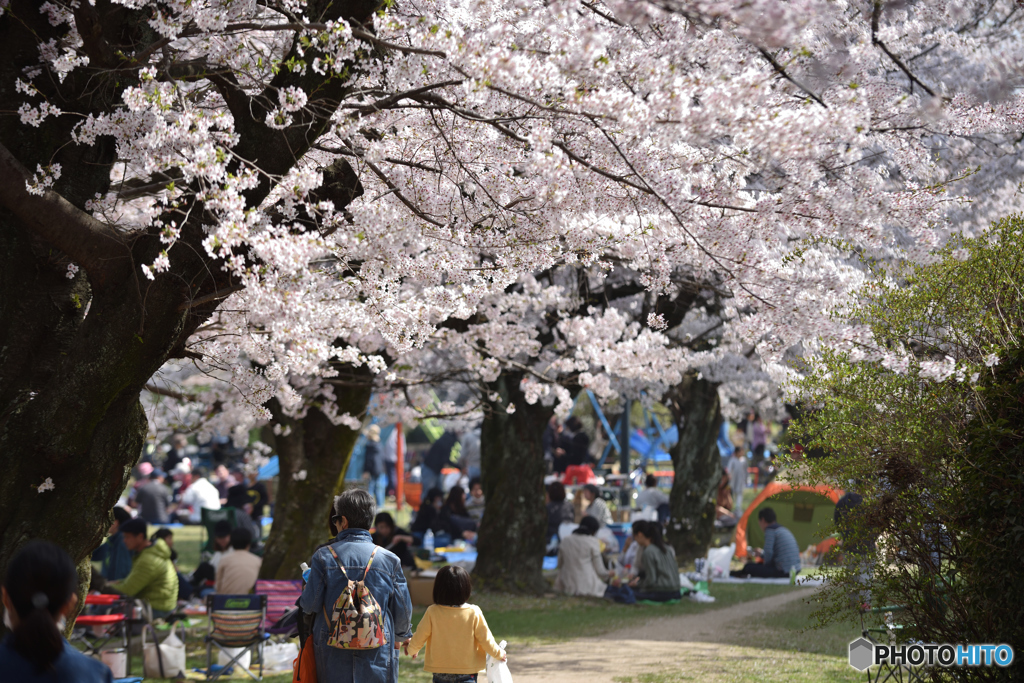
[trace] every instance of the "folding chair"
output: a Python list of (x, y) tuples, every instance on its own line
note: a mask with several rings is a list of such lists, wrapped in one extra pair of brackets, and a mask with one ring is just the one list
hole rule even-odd
[(99, 658), (102, 651), (107, 644), (116, 638), (120, 640), (120, 646), (127, 651), (129, 646), (129, 630), (126, 626), (126, 617), (127, 599), (119, 595), (105, 595), (91, 594), (86, 596), (85, 603), (88, 613), (78, 615), (70, 642), (82, 644), (84, 654)]
[(201, 508), (201, 523), (202, 527), (205, 531), (206, 540), (201, 547), (201, 551), (212, 552), (214, 549), (213, 545), (214, 541), (214, 527), (220, 521), (224, 520), (228, 521), (232, 529), (238, 526), (237, 516), (238, 512), (236, 508), (225, 506), (217, 510), (212, 510), (205, 508)]
[[(899, 640), (899, 634), (912, 626), (893, 622), (893, 614), (906, 610), (904, 606), (885, 606), (885, 607), (862, 609), (860, 615), (863, 637), (875, 644), (882, 644), (882, 639), (886, 638), (891, 645)], [(886, 663), (866, 670), (868, 683), (886, 683), (890, 681), (913, 683), (924, 683), (925, 679), (918, 669), (910, 666)], [(865, 625), (865, 615), (883, 615), (885, 625), (878, 627), (869, 627)], [(916, 641), (907, 639), (906, 643), (910, 644)]]
[[(255, 680), (263, 680), (263, 648), (265, 641), (271, 636), (263, 629), (267, 611), (267, 595), (229, 595), (215, 594), (207, 596), (207, 608), (209, 620), (206, 639), (207, 649), (207, 680), (217, 679), (231, 667), (235, 666), (240, 658), (251, 649), (259, 658), (259, 676), (254, 675), (248, 668), (242, 670)], [(242, 648), (226, 665), (216, 671), (212, 670), (212, 649), (215, 644), (221, 652), (226, 648)]]

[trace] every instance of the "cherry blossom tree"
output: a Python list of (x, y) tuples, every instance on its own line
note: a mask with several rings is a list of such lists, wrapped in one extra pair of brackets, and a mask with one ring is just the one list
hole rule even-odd
[[(0, 272), (0, 446), (6, 475), (0, 490), (0, 572), (12, 551), (33, 535), (55, 539), (83, 563), (100, 538), (147, 430), (138, 394), (166, 361), (181, 358), (222, 367), (258, 418), (266, 419), (273, 400), (292, 418), (330, 390), (342, 367), (388, 376), (387, 363), (431, 340), (444, 320), (471, 320), (527, 274), (570, 264), (602, 268), (611, 255), (642, 275), (639, 283), (660, 297), (678, 271), (729, 290), (733, 301), (729, 333), (749, 343), (773, 372), (793, 344), (822, 336), (855, 344), (856, 332), (824, 314), (849, 297), (862, 278), (852, 259), (921, 258), (951, 230), (971, 229), (1012, 202), (1019, 172), (1020, 99), (1008, 74), (1020, 72), (1019, 14), (1014, 3), (752, 3), (415, 0), (404, 2), (293, 0), (98, 0), (91, 2), (9, 0), (0, 17), (0, 89), (11, 108), (0, 121)], [(480, 340), (494, 381), (530, 348), (507, 346), (534, 333), (496, 324)], [(603, 366), (628, 368), (628, 342), (603, 351)], [(631, 332), (632, 347), (656, 341), (662, 322), (654, 310), (648, 331)], [(616, 324), (607, 310), (582, 331)], [(324, 417), (343, 425), (346, 411), (328, 407)], [(671, 362), (697, 367), (685, 353)]]

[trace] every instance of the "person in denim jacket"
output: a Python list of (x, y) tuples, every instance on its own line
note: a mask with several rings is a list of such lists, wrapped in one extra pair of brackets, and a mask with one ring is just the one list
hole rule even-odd
[[(332, 523), (340, 530), (331, 546), (352, 582), (363, 579), (384, 613), (386, 645), (371, 650), (342, 650), (327, 645), (334, 604), (346, 585), (342, 572), (327, 546), (317, 549), (310, 562), (310, 573), (299, 602), (302, 611), (313, 616), (313, 636), (318, 682), (327, 683), (398, 683), (398, 644), (411, 637), (411, 600), (399, 558), (386, 549), (375, 546), (368, 530), (374, 518), (375, 504), (373, 497), (363, 490), (353, 489), (344, 492), (335, 499)], [(378, 552), (364, 580), (362, 574), (375, 547)]]

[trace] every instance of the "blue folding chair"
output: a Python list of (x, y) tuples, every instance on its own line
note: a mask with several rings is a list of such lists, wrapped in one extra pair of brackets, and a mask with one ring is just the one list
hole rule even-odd
[[(259, 677), (246, 668), (241, 669), (255, 680), (263, 680), (263, 650), (265, 642), (271, 635), (264, 629), (267, 607), (267, 595), (230, 595), (214, 594), (207, 596), (208, 632), (206, 637), (207, 651), (207, 680), (214, 680), (231, 670), (245, 653), (251, 650), (259, 660)], [(216, 669), (212, 666), (213, 646), (224, 652), (226, 648), (238, 649), (236, 653), (229, 653), (230, 661), (225, 665)]]

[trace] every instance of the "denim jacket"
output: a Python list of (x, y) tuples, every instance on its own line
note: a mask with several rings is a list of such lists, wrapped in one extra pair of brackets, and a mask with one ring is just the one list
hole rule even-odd
[[(342, 572), (327, 546), (316, 550), (310, 562), (310, 575), (299, 602), (303, 612), (315, 614), (313, 633), (318, 682), (324, 683), (398, 683), (398, 651), (395, 646), (411, 636), (411, 599), (399, 559), (393, 553), (374, 545), (368, 530), (348, 529), (340, 532), (332, 545), (350, 580), (363, 580), (384, 612), (387, 645), (374, 650), (343, 650), (327, 646), (329, 619), (336, 601), (346, 584)], [(363, 571), (375, 547), (377, 552), (367, 576), (363, 579)]]

